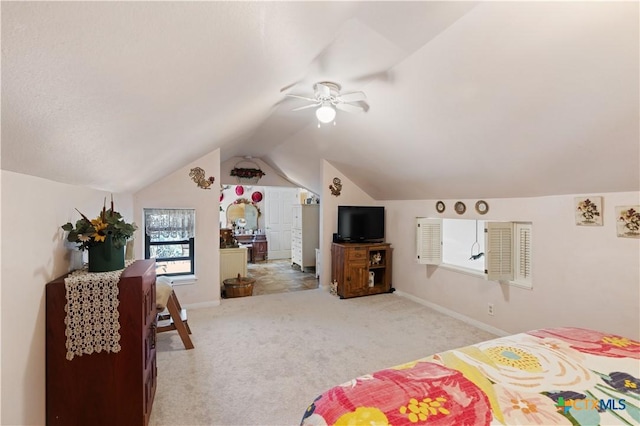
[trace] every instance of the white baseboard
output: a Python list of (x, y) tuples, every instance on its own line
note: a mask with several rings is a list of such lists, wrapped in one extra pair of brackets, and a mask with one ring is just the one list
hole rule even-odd
[(187, 304), (183, 305), (184, 308), (193, 309), (208, 308), (217, 306), (221, 305), (219, 300), (217, 301), (203, 302), (199, 303)]
[(502, 337), (512, 334), (484, 323), (436, 304), (417, 297), (413, 295), (397, 290), (394, 292), (399, 296), (404, 297), (418, 303), (444, 314), (460, 320), (466, 323), (493, 334)]

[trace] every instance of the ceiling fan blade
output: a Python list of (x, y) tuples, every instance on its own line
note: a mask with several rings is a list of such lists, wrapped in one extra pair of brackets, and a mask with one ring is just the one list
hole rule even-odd
[(344, 102), (354, 102), (366, 100), (366, 96), (364, 92), (358, 91), (360, 92), (356, 92), (341, 94), (338, 97), (338, 99)]
[(287, 94), (284, 96), (291, 97), (306, 100), (314, 102), (317, 102), (317, 99), (303, 96), (291, 94)]
[(373, 80), (378, 80), (386, 82), (393, 82), (394, 78), (393, 74), (391, 70), (381, 70), (383, 71), (374, 72), (367, 74), (351, 79), (354, 82), (367, 82)]
[(343, 103), (338, 103), (335, 105), (337, 109), (342, 110), (346, 112), (353, 113), (363, 112), (364, 108), (354, 105)]
[(290, 89), (295, 86), (301, 82), (301, 80), (299, 80), (282, 87), (280, 90), (281, 93), (286, 91)]
[(313, 104), (306, 105), (304, 106), (295, 108), (290, 111), (297, 111), (305, 109), (314, 107), (318, 107), (321, 103), (315, 103)]

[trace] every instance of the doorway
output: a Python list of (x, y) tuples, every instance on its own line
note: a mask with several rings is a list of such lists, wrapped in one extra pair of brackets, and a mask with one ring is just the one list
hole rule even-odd
[[(319, 282), (313, 268), (308, 268), (304, 271), (291, 263), (292, 247), (293, 205), (300, 204), (303, 196), (307, 198), (307, 191), (300, 188), (290, 187), (224, 185), (220, 201), (220, 219), (221, 227), (231, 228), (238, 241), (249, 247), (245, 271), (237, 271), (256, 280), (253, 291), (254, 295), (288, 292), (317, 288)], [(229, 208), (236, 208), (238, 204), (242, 207), (254, 206), (258, 214), (257, 224), (252, 226), (244, 215), (243, 228), (233, 226), (235, 217), (231, 217)], [(260, 249), (256, 241), (261, 235), (266, 242), (266, 256), (258, 254)]]
[(319, 281), (313, 272), (304, 272), (299, 269), (291, 266), (289, 259), (278, 259), (265, 262), (254, 263), (248, 265), (248, 274), (256, 280), (253, 289), (253, 296), (261, 295), (317, 289), (319, 285)]
[(281, 259), (287, 259), (291, 257), (291, 248), (292, 206), (297, 202), (299, 189), (295, 188), (275, 187), (265, 187), (265, 232), (267, 236), (268, 246), (268, 259), (274, 260)]

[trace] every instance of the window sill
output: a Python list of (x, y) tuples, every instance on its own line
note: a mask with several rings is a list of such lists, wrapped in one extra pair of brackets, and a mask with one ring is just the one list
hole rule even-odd
[(197, 281), (197, 276), (193, 275), (184, 275), (180, 276), (171, 276), (167, 277), (170, 278), (173, 286), (188, 285), (195, 284)]
[[(475, 277), (483, 279), (488, 280), (487, 275), (483, 272), (478, 271), (453, 265), (447, 264), (439, 264), (438, 267), (455, 272), (461, 273)], [(523, 283), (515, 281), (499, 281), (502, 283), (510, 285), (516, 287), (528, 290), (532, 290), (532, 284)]]
[(532, 284), (528, 283), (523, 283), (515, 281), (509, 281), (508, 284), (515, 287), (521, 288), (527, 290), (533, 290)]
[(444, 268), (442, 269), (444, 269), (465, 274), (468, 275), (473, 276), (478, 278), (487, 279), (487, 278), (485, 273), (478, 270), (475, 270), (448, 264), (441, 264), (437, 266)]

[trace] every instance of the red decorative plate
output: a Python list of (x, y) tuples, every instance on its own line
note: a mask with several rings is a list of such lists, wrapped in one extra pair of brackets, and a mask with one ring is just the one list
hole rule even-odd
[(244, 194), (244, 190), (243, 186), (239, 185), (235, 188), (236, 195), (240, 196)]
[(251, 197), (253, 202), (257, 203), (261, 201), (263, 197), (262, 193), (258, 191), (257, 191), (253, 193), (252, 193)]
[(224, 197), (224, 194), (222, 193), (220, 193), (220, 202), (222, 202)]

